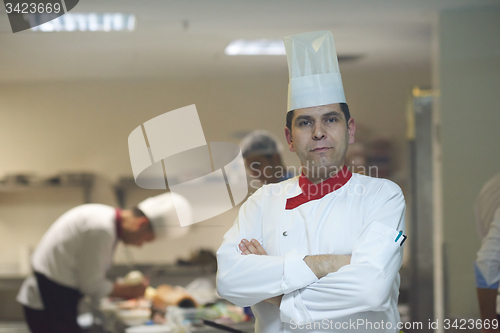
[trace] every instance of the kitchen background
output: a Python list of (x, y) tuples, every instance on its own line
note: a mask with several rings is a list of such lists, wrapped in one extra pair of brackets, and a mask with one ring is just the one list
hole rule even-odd
[[(158, 115), (191, 104), (196, 104), (207, 141), (239, 142), (252, 129), (265, 129), (274, 133), (286, 148), (284, 134), (288, 78), (286, 59), (284, 55), (232, 56), (224, 54), (225, 47), (234, 39), (280, 39), (285, 36), (306, 31), (331, 30), (335, 39), (347, 101), (358, 126), (358, 151), (365, 156), (367, 165), (379, 163), (384, 175), (402, 186), (409, 206), (407, 228), (411, 228), (412, 209), (411, 108), (420, 93), (414, 87), (429, 91), (433, 99), (429, 137), (432, 153), (426, 161), (433, 176), (430, 187), (432, 221), (426, 221), (431, 238), (427, 242), (432, 264), (432, 293), (433, 315), (442, 318), (479, 318), (472, 264), (480, 244), (474, 221), (474, 200), (484, 182), (499, 171), (500, 77), (500, 2), (487, 0), (341, 1), (146, 1), (80, 1), (72, 13), (115, 12), (135, 14), (135, 31), (107, 32), (52, 32), (28, 31), (12, 34), (6, 12), (0, 11), (0, 176), (0, 272), (6, 279), (24, 276), (29, 270), (29, 255), (52, 222), (65, 211), (87, 201), (118, 205), (117, 189), (121, 190), (128, 207), (157, 192), (139, 189), (129, 182), (132, 175), (127, 144), (128, 134), (140, 124)], [(144, 246), (140, 249), (117, 249), (116, 264), (172, 264), (202, 248), (215, 251), (238, 213), (236, 208), (212, 219), (196, 224), (184, 238)], [(299, 166), (298, 158), (286, 150), (283, 154), (286, 166)], [(412, 251), (408, 245), (404, 265), (410, 272)], [(60, 185), (42, 185), (43, 180), (59, 177)]]

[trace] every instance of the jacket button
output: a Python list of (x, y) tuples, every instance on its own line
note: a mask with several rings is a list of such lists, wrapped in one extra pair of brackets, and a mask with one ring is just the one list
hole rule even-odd
[(284, 235), (286, 237), (288, 234), (287, 230), (286, 232), (285, 230), (283, 233), (283, 237)]

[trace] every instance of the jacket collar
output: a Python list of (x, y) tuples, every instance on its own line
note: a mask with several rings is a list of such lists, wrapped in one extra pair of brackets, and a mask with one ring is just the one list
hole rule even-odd
[(316, 184), (313, 183), (302, 173), (299, 179), (299, 185), (302, 191), (302, 193), (295, 197), (287, 199), (286, 208), (287, 210), (295, 208), (309, 201), (323, 198), (324, 196), (337, 190), (344, 186), (349, 181), (352, 176), (352, 174), (345, 165), (336, 175), (327, 179), (320, 183)]

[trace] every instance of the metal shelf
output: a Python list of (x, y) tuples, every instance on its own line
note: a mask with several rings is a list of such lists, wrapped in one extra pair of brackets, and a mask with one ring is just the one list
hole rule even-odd
[(14, 192), (47, 189), (70, 188), (82, 188), (84, 191), (84, 199), (85, 203), (90, 203), (91, 190), (95, 180), (95, 175), (90, 173), (66, 173), (43, 179), (33, 179), (27, 176), (20, 175), (14, 176), (10, 176), (1, 181), (0, 182), (0, 192)]

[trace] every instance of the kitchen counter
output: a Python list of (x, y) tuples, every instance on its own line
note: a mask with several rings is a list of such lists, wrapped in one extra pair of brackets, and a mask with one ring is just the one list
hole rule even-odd
[[(103, 321), (104, 319), (105, 326), (104, 326), (106, 333), (124, 333), (127, 328), (135, 326), (140, 326), (141, 324), (137, 321), (134, 326), (127, 325), (127, 323), (123, 321), (115, 311), (105, 311), (101, 313)], [(223, 324), (226, 326), (239, 330), (246, 333), (254, 332), (254, 320), (251, 321), (232, 324)], [(201, 325), (199, 326), (193, 326), (189, 332), (198, 333), (220, 333), (225, 331), (218, 329), (205, 325)]]

